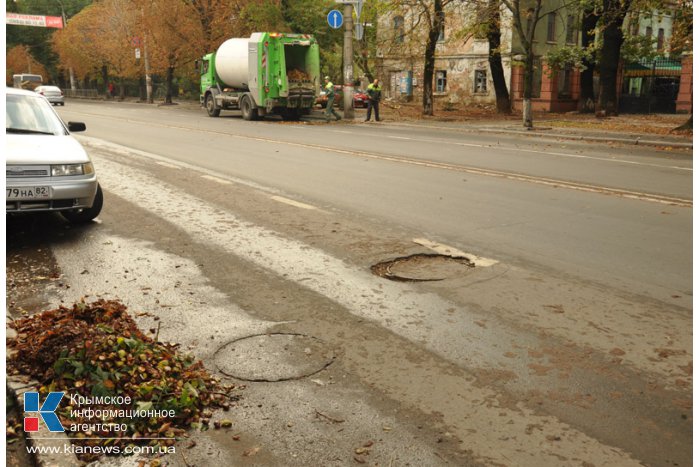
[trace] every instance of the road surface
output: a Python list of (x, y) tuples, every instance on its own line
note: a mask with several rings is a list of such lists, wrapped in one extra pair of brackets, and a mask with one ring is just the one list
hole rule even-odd
[[(455, 125), (246, 122), (234, 114), (213, 120), (200, 110), (183, 106), (161, 108), (132, 104), (70, 102), (58, 111), (66, 121), (85, 121), (89, 131), (79, 136), (92, 155), (105, 193), (105, 208), (96, 224), (72, 229), (56, 217), (8, 220), (8, 265), (10, 277), (28, 267), (19, 258), (34, 256), (38, 268), (60, 271), (60, 280), (39, 281), (42, 300), (17, 293), (16, 303), (47, 306), (88, 296), (122, 299), (130, 309), (156, 313), (162, 320), (161, 338), (179, 343), (225, 377), (248, 382), (241, 405), (232, 412), (241, 440), (210, 432), (188, 456), (207, 462), (231, 458), (268, 465), (351, 465), (361, 461), (381, 465), (690, 465), (692, 454), (692, 160), (689, 154), (510, 135), (478, 134)], [(438, 281), (399, 282), (372, 274), (372, 265), (407, 256), (382, 271)], [(434, 254), (468, 257), (473, 267)], [(290, 359), (284, 355), (299, 345), (302, 357)], [(142, 328), (154, 324), (144, 317)]]

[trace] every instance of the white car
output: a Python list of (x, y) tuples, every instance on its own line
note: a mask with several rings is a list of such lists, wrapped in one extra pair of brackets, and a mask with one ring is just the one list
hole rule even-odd
[(42, 95), (48, 99), (51, 104), (65, 106), (64, 95), (61, 89), (55, 86), (45, 85), (35, 87), (34, 91)]
[(103, 197), (90, 157), (80, 143), (68, 131), (85, 131), (85, 124), (80, 122), (70, 122), (66, 125), (45, 98), (32, 91), (6, 87), (6, 141), (5, 145), (6, 173), (6, 213), (16, 213), (50, 211), (58, 211), (71, 222), (82, 223), (91, 221), (101, 212)]

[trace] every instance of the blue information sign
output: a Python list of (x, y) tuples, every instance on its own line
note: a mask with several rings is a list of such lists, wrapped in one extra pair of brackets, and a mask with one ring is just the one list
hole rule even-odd
[(332, 28), (337, 29), (341, 27), (343, 23), (343, 16), (341, 12), (337, 10), (331, 10), (327, 16), (327, 22)]

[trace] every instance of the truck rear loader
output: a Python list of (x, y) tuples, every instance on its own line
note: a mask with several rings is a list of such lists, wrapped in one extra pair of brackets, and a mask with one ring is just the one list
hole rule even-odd
[(215, 52), (205, 55), (198, 64), (200, 76), (200, 103), (211, 117), (219, 117), (221, 110), (240, 110), (245, 120), (253, 120), (268, 114), (279, 114), (285, 119), (297, 119), (302, 115), (310, 113), (320, 89), (319, 47), (313, 35), (303, 34), (257, 32), (246, 38), (234, 38), (226, 40)]

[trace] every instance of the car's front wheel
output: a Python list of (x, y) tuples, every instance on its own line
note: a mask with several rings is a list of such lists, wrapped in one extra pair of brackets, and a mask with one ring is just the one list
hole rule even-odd
[(70, 211), (62, 211), (62, 215), (69, 221), (75, 224), (86, 223), (91, 221), (98, 216), (101, 211), (103, 204), (103, 196), (101, 188), (98, 183), (97, 191), (91, 208), (78, 209)]

